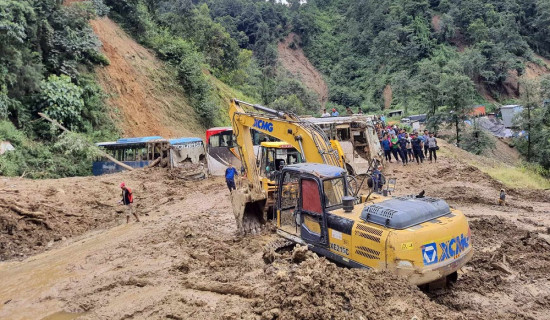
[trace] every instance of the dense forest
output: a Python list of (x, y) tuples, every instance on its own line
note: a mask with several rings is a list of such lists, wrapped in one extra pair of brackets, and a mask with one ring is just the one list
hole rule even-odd
[(90, 140), (100, 140), (116, 135), (116, 129), (110, 120), (101, 89), (95, 81), (93, 71), (95, 66), (109, 63), (99, 51), (100, 43), (87, 22), (96, 16), (107, 14), (108, 8), (100, 1), (92, 1), (72, 6), (61, 6), (62, 0), (0, 0), (0, 140), (9, 140), (17, 149), (0, 157), (0, 175), (27, 175), (34, 178), (47, 177), (57, 177), (90, 174), (89, 164), (92, 156), (83, 143), (74, 143), (75, 137), (70, 135), (59, 136), (47, 123), (37, 120), (39, 111), (57, 119), (67, 127), (83, 134)]
[[(87, 169), (76, 169), (72, 162), (89, 161), (90, 155), (78, 148), (64, 149), (63, 140), (71, 137), (58, 137), (51, 133), (49, 125), (35, 120), (41, 110), (94, 141), (116, 135), (116, 129), (108, 117), (101, 90), (94, 80), (93, 68), (110, 62), (98, 52), (100, 44), (88, 24), (88, 19), (107, 14), (122, 25), (136, 39), (176, 70), (179, 84), (184, 88), (194, 109), (205, 127), (223, 123), (225, 118), (211, 78), (216, 78), (256, 102), (302, 114), (318, 114), (321, 107), (318, 97), (279, 64), (277, 46), (280, 40), (293, 32), (297, 35), (290, 47), (301, 47), (311, 62), (324, 76), (329, 88), (328, 107), (342, 110), (346, 107), (360, 108), (369, 113), (381, 113), (385, 107), (403, 109), (406, 113), (427, 112), (430, 118), (429, 126), (435, 129), (444, 122), (460, 127), (473, 105), (493, 101), (506, 102), (511, 99), (528, 100), (532, 114), (522, 119), (521, 128), (537, 128), (531, 139), (538, 151), (528, 156), (549, 169), (550, 138), (547, 105), (543, 107), (541, 100), (550, 98), (548, 78), (524, 84), (533, 93), (527, 98), (518, 94), (526, 91), (520, 83), (510, 92), (505, 81), (510, 74), (520, 77), (525, 73), (526, 63), (543, 64), (542, 57), (550, 57), (550, 0), (460, 0), (311, 0), (301, 4), (299, 0), (292, 0), (286, 5), (274, 1), (248, 0), (95, 0), (62, 7), (62, 1), (0, 0), (0, 119), (0, 138), (12, 141), (19, 147), (17, 152), (0, 159), (0, 173), (5, 174), (21, 174), (27, 170), (50, 176), (85, 174)], [(459, 139), (469, 142), (479, 134), (462, 130)], [(517, 141), (518, 148), (527, 155), (524, 138)], [(469, 147), (478, 151), (479, 144)]]

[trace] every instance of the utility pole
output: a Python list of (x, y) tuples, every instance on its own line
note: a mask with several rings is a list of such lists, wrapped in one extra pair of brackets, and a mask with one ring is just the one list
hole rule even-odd
[(531, 109), (531, 105), (530, 102), (527, 106), (528, 118), (528, 146), (527, 157), (527, 161), (530, 162), (531, 154), (531, 112), (530, 114)]

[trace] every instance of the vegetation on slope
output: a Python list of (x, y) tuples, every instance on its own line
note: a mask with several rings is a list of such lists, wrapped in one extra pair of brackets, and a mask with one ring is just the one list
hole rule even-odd
[(52, 0), (41, 1), (35, 0), (1, 0), (0, 5), (0, 87), (0, 140), (9, 140), (17, 149), (0, 157), (0, 175), (27, 175), (33, 177), (58, 177), (91, 173), (89, 162), (92, 155), (76, 145), (66, 150), (62, 147), (70, 136), (58, 137), (49, 124), (39, 120), (37, 113), (43, 112), (55, 118), (67, 127), (83, 134), (90, 139), (105, 139), (114, 135), (116, 131), (107, 114), (102, 92), (91, 73), (94, 65), (108, 64), (107, 60), (98, 51), (100, 44), (87, 22), (98, 14), (107, 14), (108, 8), (96, 0), (65, 7), (60, 1)]
[(330, 79), (331, 101), (346, 106), (360, 105), (371, 110), (379, 110), (383, 105), (383, 89), (388, 84), (392, 85), (394, 96), (392, 103), (395, 107), (420, 109), (436, 104), (441, 104), (439, 95), (431, 94), (449, 68), (468, 77), (475, 83), (488, 89), (496, 99), (504, 90), (504, 83), (510, 71), (515, 71), (520, 75), (525, 71), (525, 61), (536, 60), (534, 53), (550, 56), (550, 18), (549, 14), (550, 0), (521, 1), (517, 0), (497, 1), (464, 0), (460, 1), (434, 0), (385, 0), (381, 1), (365, 0), (313, 0), (298, 8), (293, 20), (293, 28), (302, 35), (303, 44), (310, 59)]
[[(56, 138), (43, 122), (32, 122), (38, 110), (54, 115), (74, 130), (96, 136), (107, 136), (114, 130), (106, 117), (101, 91), (87, 73), (92, 65), (109, 63), (97, 50), (99, 43), (89, 27), (88, 20), (97, 14), (109, 14), (125, 26), (139, 42), (150, 48), (173, 68), (193, 107), (205, 127), (227, 123), (224, 106), (229, 95), (239, 95), (275, 108), (302, 113), (318, 114), (320, 106), (318, 99), (303, 83), (278, 66), (277, 43), (293, 31), (299, 35), (291, 46), (301, 46), (312, 63), (324, 74), (329, 85), (329, 106), (343, 111), (344, 107), (361, 107), (364, 111), (379, 112), (389, 103), (408, 112), (427, 112), (430, 118), (429, 127), (436, 129), (443, 121), (455, 126), (457, 143), (465, 142), (464, 147), (479, 153), (479, 145), (468, 143), (479, 136), (479, 131), (462, 129), (463, 122), (476, 102), (483, 102), (487, 92), (496, 100), (503, 99), (509, 90), (506, 81), (510, 74), (521, 76), (526, 70), (526, 63), (540, 63), (536, 55), (550, 56), (550, 0), (510, 0), (502, 1), (460, 0), (311, 0), (304, 4), (294, 0), (285, 5), (271, 1), (245, 0), (107, 0), (90, 0), (63, 8), (59, 0), (35, 1), (0, 1), (0, 38), (5, 45), (0, 51), (0, 117), (8, 119), (31, 140), (40, 140), (39, 148), (53, 148)], [(543, 121), (548, 108), (531, 108), (534, 112), (527, 127), (538, 128), (531, 136), (540, 148), (550, 149), (547, 134), (548, 124)], [(549, 164), (543, 161), (547, 151), (529, 157), (548, 168)], [(10, 166), (10, 174), (23, 173), (23, 166)], [(70, 92), (60, 99), (59, 92)], [(523, 151), (522, 140), (516, 144)], [(522, 90), (515, 87), (516, 96)], [(17, 148), (22, 152), (29, 148)]]
[(208, 80), (210, 75), (228, 85), (234, 90), (241, 91), (252, 100), (301, 113), (308, 111), (318, 112), (319, 106), (315, 96), (299, 81), (291, 78), (277, 69), (277, 41), (285, 32), (288, 9), (284, 6), (266, 2), (242, 1), (221, 1), (203, 2), (179, 1), (107, 0), (117, 21), (121, 22), (141, 43), (153, 49), (159, 57), (174, 66), (178, 73), (179, 81), (189, 95), (192, 105), (200, 116), (205, 126), (211, 126), (226, 123), (227, 117), (222, 111), (225, 103), (219, 93), (225, 90), (216, 86), (220, 82)]

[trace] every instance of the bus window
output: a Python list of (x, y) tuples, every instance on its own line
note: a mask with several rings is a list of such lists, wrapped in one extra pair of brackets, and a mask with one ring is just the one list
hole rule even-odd
[(337, 136), (339, 141), (349, 141), (350, 139), (350, 129), (348, 128), (345, 128), (341, 129), (337, 129)]
[(227, 131), (214, 135), (212, 135), (209, 140), (209, 143), (210, 147), (234, 147), (234, 142), (233, 144), (234, 139), (233, 135), (231, 131)]

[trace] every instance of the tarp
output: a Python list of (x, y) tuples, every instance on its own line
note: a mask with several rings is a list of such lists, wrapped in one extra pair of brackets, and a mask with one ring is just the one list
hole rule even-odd
[(513, 136), (513, 130), (506, 128), (502, 121), (496, 118), (490, 117), (492, 118), (486, 117), (481, 117), (475, 120), (481, 127), (495, 136), (499, 137), (508, 138)]
[(149, 141), (156, 140), (161, 140), (165, 138), (158, 136), (151, 136), (147, 137), (142, 137), (126, 138), (122, 138), (117, 140), (117, 143), (122, 144), (123, 144), (144, 143)]
[(471, 116), (482, 116), (486, 115), (486, 110), (485, 106), (476, 106), (470, 113)]
[(196, 142), (202, 142), (202, 139), (194, 137), (188, 137), (190, 138), (182, 137), (184, 138), (180, 138), (170, 139), (169, 142), (171, 145), (184, 144)]
[(15, 149), (9, 141), (0, 141), (0, 155), (4, 154), (5, 152), (15, 150)]

